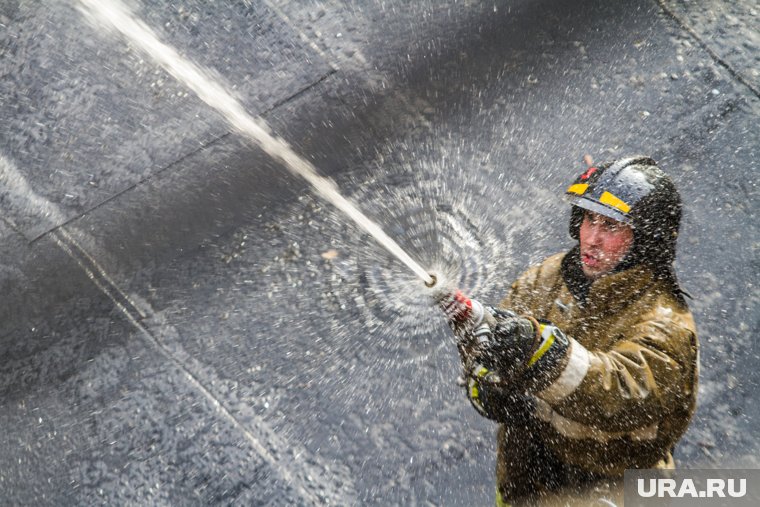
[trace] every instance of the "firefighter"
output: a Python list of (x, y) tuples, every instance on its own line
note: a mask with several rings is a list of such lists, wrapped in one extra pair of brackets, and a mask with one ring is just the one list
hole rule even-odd
[(497, 505), (532, 505), (561, 492), (577, 493), (599, 484), (614, 484), (628, 468), (673, 468), (672, 450), (694, 414), (698, 374), (698, 344), (695, 325), (673, 268), (682, 204), (674, 184), (650, 157), (632, 157), (589, 168), (566, 189), (572, 207), (569, 231), (578, 244), (566, 253), (555, 254), (519, 277), (498, 307), (485, 306), (455, 291), (439, 299), (457, 339), (468, 398), (479, 413), (500, 423), (497, 435)]

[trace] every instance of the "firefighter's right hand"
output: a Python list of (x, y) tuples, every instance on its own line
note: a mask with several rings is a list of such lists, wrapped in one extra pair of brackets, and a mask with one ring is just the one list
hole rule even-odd
[(457, 347), (465, 370), (471, 369), (475, 358), (480, 354), (484, 348), (492, 339), (495, 324), (494, 313), (498, 311), (464, 295), (460, 290), (454, 290), (441, 295), (438, 299), (438, 304), (446, 316), (449, 325), (452, 329), (457, 338)]
[[(458, 290), (454, 290), (440, 294), (437, 298), (438, 305), (444, 313), (449, 325), (458, 339), (458, 342), (469, 341), (472, 337), (472, 333), (484, 324), (485, 312), (483, 305), (476, 300), (469, 298)], [(490, 332), (490, 327), (486, 324), (486, 328), (482, 329), (483, 332)]]

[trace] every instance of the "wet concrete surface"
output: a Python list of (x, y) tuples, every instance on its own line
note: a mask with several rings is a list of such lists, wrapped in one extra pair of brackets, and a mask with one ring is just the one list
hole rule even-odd
[[(149, 59), (121, 39), (99, 32), (86, 21), (73, 2), (9, 2), (5, 2), (3, 19), (2, 104), (4, 155), (11, 158), (38, 195), (57, 205), (66, 221), (139, 183), (226, 134), (228, 129), (223, 120)], [(189, 54), (234, 90), (251, 113), (262, 114), (329, 75), (334, 70), (265, 4), (228, 3), (212, 7), (199, 4), (186, 7), (168, 2), (153, 3), (134, 10), (151, 27), (160, 27), (163, 39), (183, 54)], [(41, 223), (18, 213), (11, 218), (31, 240), (61, 223)], [(230, 38), (211, 34), (233, 34), (246, 43), (230, 44)]]
[[(413, 276), (309, 189), (225, 126), (220, 119), (114, 36), (96, 33), (69, 4), (4, 3), (2, 110), (3, 241), (2, 288), (7, 301), (0, 324), (2, 407), (0, 494), (6, 503), (301, 504), (482, 505), (493, 501), (494, 426), (474, 413), (455, 384), (458, 360), (448, 332)], [(257, 5), (163, 4), (135, 9), (196, 61), (215, 66), (257, 114), (335, 182), (424, 266), (445, 265), (462, 287), (486, 301), (496, 301), (526, 265), (571, 245), (565, 229), (568, 211), (559, 197), (588, 152), (598, 161), (637, 152), (652, 154), (674, 178), (687, 205), (677, 264), (679, 276), (689, 292), (703, 347), (699, 411), (675, 454), (682, 466), (757, 466), (758, 315), (757, 166), (759, 140), (756, 50), (732, 51), (733, 38), (714, 37), (715, 27), (753, 34), (752, 2), (731, 3), (737, 23), (717, 15), (728, 3), (649, 2), (641, 0), (613, 6), (605, 2), (518, 1), (501, 4), (440, 3), (426, 4), (277, 2)], [(50, 11), (70, 21), (56, 26)], [(149, 85), (163, 78), (159, 94)]]

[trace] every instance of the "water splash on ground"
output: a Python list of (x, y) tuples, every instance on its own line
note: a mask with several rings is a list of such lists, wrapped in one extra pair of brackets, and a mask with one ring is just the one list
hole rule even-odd
[[(255, 237), (267, 248), (250, 245), (233, 260), (239, 277), (254, 280), (249, 270), (256, 271), (254, 287), (264, 286), (266, 301), (247, 301), (240, 306), (253, 305), (266, 315), (266, 305), (287, 300), (297, 314), (291, 315), (284, 326), (299, 326), (298, 333), (313, 338), (281, 345), (292, 348), (293, 355), (304, 346), (325, 356), (355, 357), (369, 373), (434, 363), (445, 357), (455, 357), (451, 333), (438, 309), (432, 304), (431, 291), (374, 245), (359, 230), (345, 230), (338, 215), (310, 196), (305, 196), (270, 217), (277, 226), (270, 239), (251, 229), (240, 230), (237, 235)], [(508, 180), (499, 185), (497, 163), (470, 173), (467, 178), (458, 178), (450, 167), (473, 165), (467, 157), (458, 159), (452, 146), (438, 146), (412, 163), (398, 164), (387, 161), (387, 170), (368, 178), (361, 169), (340, 184), (376, 220), (393, 225), (388, 231), (398, 239), (403, 248), (420, 259), (439, 277), (439, 286), (457, 287), (493, 305), (504, 296), (511, 280), (525, 268), (524, 252), (549, 248), (533, 235), (546, 207), (518, 205), (509, 201)], [(552, 202), (551, 191), (533, 187), (525, 187), (519, 191), (530, 194), (532, 204)], [(451, 371), (434, 369), (444, 383), (452, 380)], [(534, 241), (530, 249), (525, 242)]]

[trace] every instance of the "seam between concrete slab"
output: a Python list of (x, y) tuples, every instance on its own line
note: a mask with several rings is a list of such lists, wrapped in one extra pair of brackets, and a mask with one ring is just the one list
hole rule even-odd
[(691, 36), (698, 44), (714, 61), (727, 70), (734, 79), (746, 87), (758, 98), (760, 98), (760, 90), (746, 79), (725, 60), (707, 45), (698, 33), (665, 4), (664, 0), (654, 0), (666, 15), (676, 22), (676, 24)]
[[(290, 460), (291, 464), (300, 462), (300, 469), (295, 470), (283, 465), (279, 459), (234, 415), (224, 405), (198, 378), (185, 361), (180, 358), (149, 330), (141, 321), (151, 316), (125, 294), (91, 255), (64, 229), (60, 228), (49, 235), (57, 245), (70, 257), (75, 261), (99, 290), (110, 299), (119, 310), (140, 333), (145, 341), (157, 350), (184, 374), (189, 383), (211, 403), (222, 417), (243, 434), (245, 438), (260, 457), (265, 460), (286, 483), (294, 488), (299, 497), (314, 505), (322, 504), (325, 500), (314, 493), (305, 484), (306, 480), (320, 486), (318, 479), (321, 475), (308, 464), (318, 462), (317, 458), (303, 449), (293, 450), (294, 445), (281, 442), (283, 450), (289, 449), (299, 456), (302, 460)], [(268, 435), (270, 441), (281, 441), (265, 421), (257, 417), (255, 428)], [(329, 484), (324, 484), (321, 490), (330, 492), (331, 488)], [(354, 491), (353, 483), (343, 492)], [(345, 498), (350, 503), (354, 505), (356, 498)], [(340, 499), (330, 498), (335, 501)]]
[(312, 83), (308, 86), (281, 100), (274, 103), (272, 107), (259, 116), (263, 117), (281, 106), (299, 97), (318, 85), (325, 81), (337, 72), (338, 70), (332, 69), (317, 80)]
[[(215, 145), (233, 134), (233, 131), (227, 131), (202, 144), (197, 148), (181, 156), (172, 162), (158, 169), (131, 185), (123, 189), (81, 212), (44, 231), (30, 238), (24, 234), (29, 239), (30, 243), (34, 243), (46, 235), (75, 221), (109, 203), (119, 198), (119, 197), (152, 180), (188, 158)], [(304, 94), (325, 81), (337, 72), (334, 68), (316, 80), (289, 96), (276, 102), (257, 116), (264, 118), (278, 108)]]
[[(53, 226), (40, 232), (33, 237), (21, 232), (31, 242), (35, 242), (47, 234), (76, 220), (129, 191), (149, 181), (154, 177), (162, 173), (179, 162), (213, 145), (228, 136), (232, 131), (228, 131), (207, 142), (202, 144), (196, 149), (182, 155), (174, 161), (160, 168), (134, 183), (79, 213), (74, 215), (67, 219), (63, 218)], [(329, 71), (286, 98), (276, 101), (256, 116), (263, 117), (279, 107), (293, 100), (324, 81), (337, 72), (338, 68), (331, 63), (324, 51), (299, 28), (293, 23), (281, 9), (268, 0), (264, 0), (264, 4), (269, 8), (288, 26), (297, 33), (300, 39), (313, 49), (329, 68)]]
[(229, 136), (232, 132), (228, 131), (202, 144), (197, 148), (181, 156), (172, 162), (163, 167), (156, 170), (145, 177), (81, 212), (44, 231), (29, 239), (30, 243), (34, 243), (49, 234), (81, 218), (91, 212), (118, 198), (128, 192), (148, 182), (173, 166), (194, 155), (210, 147)]

